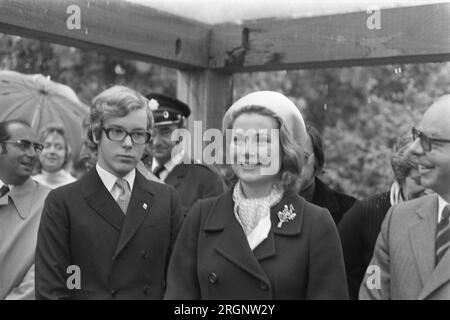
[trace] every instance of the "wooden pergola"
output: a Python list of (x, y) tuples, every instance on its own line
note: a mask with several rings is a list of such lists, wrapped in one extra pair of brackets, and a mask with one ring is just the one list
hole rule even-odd
[(195, 120), (202, 120), (204, 128), (219, 127), (226, 108), (231, 104), (233, 87), (233, 73), (242, 72), (384, 64), (433, 62), (450, 61), (450, 3), (434, 3), (418, 6), (405, 6), (380, 10), (381, 28), (371, 28), (366, 24), (370, 16), (367, 11), (309, 17), (282, 19), (263, 19), (238, 23), (209, 24), (201, 23), (135, 3), (114, 0), (0, 0), (0, 32), (17, 35), (83, 48), (94, 49), (121, 57), (140, 60), (178, 69), (177, 90), (178, 98), (188, 103), (192, 110), (190, 125)]

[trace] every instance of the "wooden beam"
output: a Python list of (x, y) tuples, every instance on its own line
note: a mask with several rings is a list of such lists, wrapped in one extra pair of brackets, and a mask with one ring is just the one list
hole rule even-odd
[(211, 36), (210, 59), (210, 67), (230, 72), (240, 72), (311, 68), (400, 63), (450, 61), (450, 3), (423, 5), (379, 10), (379, 30), (374, 22), (376, 12), (361, 12), (286, 20), (266, 20), (245, 22), (241, 24), (225, 24), (213, 26)]
[(222, 119), (226, 111), (231, 104), (232, 100), (233, 84), (233, 78), (231, 74), (219, 72), (211, 70), (198, 71), (192, 70), (185, 70), (183, 71), (178, 71), (177, 78), (177, 97), (188, 104), (191, 109), (192, 114), (188, 119), (188, 128), (192, 130), (194, 127), (194, 121), (202, 121), (202, 129), (215, 128), (221, 129)]
[(203, 68), (208, 66), (209, 28), (205, 25), (134, 3), (116, 0), (3, 0), (0, 3), (0, 32), (28, 37), (72, 46), (98, 50), (123, 57), (142, 60), (177, 68), (196, 67)]

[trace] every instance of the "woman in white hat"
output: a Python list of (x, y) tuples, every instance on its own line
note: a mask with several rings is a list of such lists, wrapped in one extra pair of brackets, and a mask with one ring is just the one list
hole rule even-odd
[(250, 94), (236, 101), (224, 115), (222, 130), (227, 137), (226, 155), (238, 180), (230, 191), (218, 197), (198, 201), (188, 214), (177, 240), (168, 271), (166, 299), (344, 299), (348, 297), (345, 272), (341, 248), (336, 228), (328, 211), (307, 202), (297, 194), (298, 177), (301, 170), (303, 155), (301, 145), (305, 143), (306, 133), (304, 121), (295, 104), (279, 92), (259, 91)]

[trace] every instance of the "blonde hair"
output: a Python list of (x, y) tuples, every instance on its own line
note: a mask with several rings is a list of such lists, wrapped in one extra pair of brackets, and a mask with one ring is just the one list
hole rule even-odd
[(90, 117), (90, 127), (92, 131), (92, 135), (98, 140), (100, 140), (102, 127), (106, 119), (117, 117), (122, 117), (126, 116), (131, 112), (135, 110), (145, 109), (147, 116), (147, 129), (152, 130), (154, 122), (152, 113), (148, 105), (148, 100), (138, 92), (124, 86), (117, 85), (103, 91), (93, 99)]

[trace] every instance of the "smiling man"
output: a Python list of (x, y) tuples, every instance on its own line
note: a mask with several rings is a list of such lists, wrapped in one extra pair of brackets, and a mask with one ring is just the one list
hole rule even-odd
[(417, 159), (421, 183), (424, 187), (432, 189), (436, 194), (405, 202), (391, 208), (384, 220), (375, 248), (374, 255), (360, 289), (360, 299), (450, 299), (450, 217), (450, 95), (445, 95), (436, 101), (425, 113), (418, 127), (412, 129), (413, 141), (411, 152)]
[(36, 258), (36, 288), (37, 298), (44, 299), (161, 299), (165, 289), (165, 278), (167, 265), (182, 219), (180, 202), (175, 190), (167, 185), (147, 180), (135, 168), (142, 156), (146, 144), (149, 140), (153, 122), (152, 114), (148, 107), (148, 101), (137, 92), (122, 86), (115, 86), (99, 94), (93, 101), (90, 119), (92, 138), (98, 149), (98, 163), (78, 181), (70, 185), (57, 189), (50, 193), (45, 206), (39, 231)]
[(38, 154), (42, 151), (43, 146), (36, 142), (36, 136), (34, 132), (26, 122), (19, 120), (0, 122), (0, 299), (34, 299), (34, 263), (37, 232), (45, 198), (50, 190), (40, 185), (29, 177), (36, 163)]

